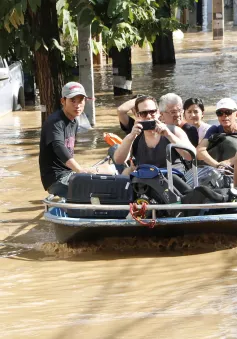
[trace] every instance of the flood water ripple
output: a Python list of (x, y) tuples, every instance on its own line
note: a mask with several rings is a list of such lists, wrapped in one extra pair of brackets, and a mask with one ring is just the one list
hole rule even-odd
[[(68, 245), (56, 243), (53, 225), (44, 220), (42, 200), (46, 195), (41, 185), (38, 166), (38, 159), (41, 119), (39, 111), (29, 110), (12, 113), (0, 119), (0, 180), (1, 184), (0, 253), (0, 310), (1, 338), (8, 339), (31, 338), (54, 339), (76, 339), (80, 338), (99, 339), (149, 338), (166, 339), (230, 339), (237, 338), (237, 296), (237, 234), (231, 233), (228, 225), (223, 225), (222, 234), (201, 232), (184, 235), (154, 236), (139, 237), (138, 232), (131, 236), (120, 237), (104, 235), (94, 239), (76, 241)], [(133, 92), (150, 94), (158, 98), (168, 92), (175, 92), (185, 99), (194, 95), (202, 98), (206, 106), (205, 120), (211, 118), (216, 101), (225, 96), (237, 97), (237, 75), (236, 71), (237, 55), (237, 31), (228, 31), (224, 41), (213, 41), (211, 33), (185, 33), (184, 39), (175, 41), (177, 63), (173, 66), (152, 66), (150, 50), (133, 48)], [(115, 108), (129, 97), (112, 98), (112, 65), (95, 66), (96, 112), (96, 127), (88, 133), (79, 135), (75, 155), (79, 161), (91, 165), (107, 155), (107, 146), (103, 141), (103, 131), (121, 134)]]

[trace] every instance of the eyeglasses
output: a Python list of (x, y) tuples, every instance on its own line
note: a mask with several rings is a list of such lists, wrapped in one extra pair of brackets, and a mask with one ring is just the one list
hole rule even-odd
[(138, 115), (143, 118), (145, 118), (149, 115), (147, 114), (154, 115), (157, 113), (157, 109), (152, 109), (154, 110), (148, 110), (137, 112), (137, 116)]
[(227, 116), (233, 115), (231, 114), (235, 111), (231, 110), (217, 110), (216, 113), (217, 116), (220, 117), (224, 115), (225, 114)]
[(168, 114), (169, 114), (173, 116), (174, 115), (183, 113), (183, 109), (178, 109), (180, 110), (166, 111), (164, 112)]

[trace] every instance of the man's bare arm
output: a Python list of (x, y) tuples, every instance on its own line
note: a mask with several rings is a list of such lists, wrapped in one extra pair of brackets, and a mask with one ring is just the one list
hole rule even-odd
[(92, 167), (84, 167), (80, 166), (78, 162), (73, 158), (69, 159), (66, 163), (66, 166), (72, 170), (73, 171), (79, 173), (86, 173), (95, 174), (97, 173), (96, 168)]
[(134, 109), (135, 105), (136, 98), (129, 100), (124, 103), (117, 108), (117, 112), (119, 119), (120, 123), (121, 123), (126, 127), (128, 127), (129, 119), (128, 112), (133, 109)]
[(208, 141), (207, 139), (203, 139), (197, 147), (197, 156), (198, 160), (202, 160), (209, 165), (214, 167), (225, 166), (233, 166), (235, 161), (235, 157), (230, 158), (220, 162), (217, 161), (213, 158), (211, 156), (208, 152), (207, 149), (208, 145)]

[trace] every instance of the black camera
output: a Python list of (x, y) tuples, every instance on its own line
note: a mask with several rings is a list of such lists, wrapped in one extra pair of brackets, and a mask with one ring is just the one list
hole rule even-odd
[(156, 121), (154, 120), (149, 120), (145, 121), (139, 122), (143, 127), (143, 130), (154, 130), (156, 126)]

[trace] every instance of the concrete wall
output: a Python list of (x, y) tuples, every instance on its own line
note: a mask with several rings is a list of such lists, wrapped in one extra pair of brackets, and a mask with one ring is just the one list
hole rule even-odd
[[(232, 26), (232, 23), (237, 26), (237, 0), (225, 0), (224, 3), (224, 18), (225, 26)], [(202, 26), (203, 31), (209, 30), (208, 31), (212, 30), (212, 0), (202, 0), (203, 6), (204, 4), (203, 9), (205, 8), (205, 2), (206, 4), (206, 11), (207, 9), (206, 16), (203, 12), (203, 28)], [(189, 23), (192, 27), (196, 25), (196, 18), (197, 14), (196, 9), (196, 2), (194, 5), (194, 9), (189, 11)]]

